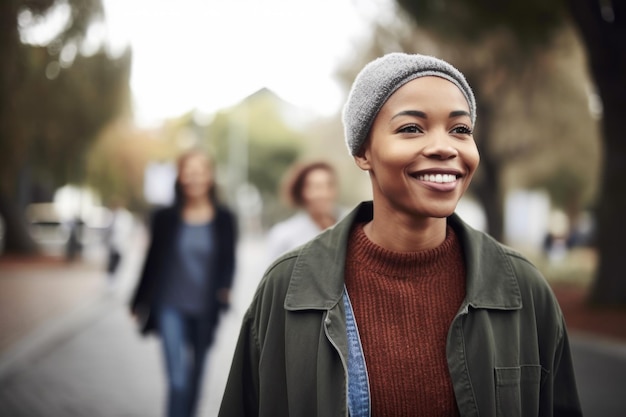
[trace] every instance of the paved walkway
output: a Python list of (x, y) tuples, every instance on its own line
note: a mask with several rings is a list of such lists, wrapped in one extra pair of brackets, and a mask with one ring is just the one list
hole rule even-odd
[[(96, 253), (84, 262), (68, 266), (60, 261), (31, 263), (0, 261), (0, 417), (69, 417), (78, 416), (127, 417), (160, 416), (164, 402), (164, 382), (161, 365), (160, 345), (154, 337), (142, 338), (128, 314), (127, 301), (139, 271), (145, 249), (145, 237), (139, 234), (135, 243), (136, 249), (123, 263), (115, 287), (109, 287), (102, 271), (103, 255)], [(597, 335), (592, 330), (603, 328), (590, 322), (588, 313), (585, 320), (571, 320), (578, 328), (571, 328), (573, 351), (583, 404), (587, 417), (609, 417), (626, 415), (626, 400), (622, 394), (626, 383), (626, 340), (617, 333)], [(233, 292), (233, 307), (223, 318), (207, 364), (204, 394), (201, 403), (199, 416), (216, 416), (238, 333), (241, 317), (253, 294), (264, 265), (261, 241), (249, 239), (241, 242), (238, 271)], [(559, 288), (557, 294), (562, 297), (566, 316), (580, 310), (580, 294), (574, 295), (571, 288)], [(626, 315), (619, 313), (612, 319), (624, 320)], [(605, 315), (596, 319), (606, 323)]]
[[(114, 287), (109, 286), (102, 270), (104, 254), (92, 256), (85, 262), (70, 265), (50, 259), (27, 263), (6, 259), (0, 262), (0, 417), (71, 417), (76, 416), (137, 417), (162, 415), (165, 395), (160, 346), (156, 338), (140, 336), (127, 308), (128, 299), (136, 283), (145, 250), (145, 240), (141, 234), (137, 239), (135, 251), (123, 262)], [(222, 318), (214, 346), (209, 354), (204, 394), (200, 406), (200, 416), (216, 416), (226, 381), (242, 315), (252, 296), (264, 263), (260, 245), (251, 239), (241, 243), (239, 250), (246, 262), (238, 266), (238, 275), (234, 285), (232, 307)]]

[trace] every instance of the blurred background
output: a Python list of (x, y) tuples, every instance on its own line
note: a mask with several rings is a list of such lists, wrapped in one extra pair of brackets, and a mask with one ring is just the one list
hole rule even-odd
[[(223, 322), (210, 360), (203, 416), (216, 414), (239, 323), (264, 267), (263, 247), (266, 230), (294, 212), (279, 199), (279, 184), (288, 167), (299, 160), (328, 160), (339, 172), (341, 205), (348, 208), (370, 197), (369, 180), (354, 164), (344, 144), (340, 113), (352, 80), (365, 63), (392, 50), (435, 55), (454, 63), (468, 78), (478, 101), (476, 136), (482, 163), (458, 211), (467, 222), (526, 254), (553, 285), (575, 339), (574, 351), (585, 415), (624, 415), (626, 402), (609, 387), (625, 388), (626, 378), (626, 277), (623, 266), (626, 202), (626, 142), (622, 134), (626, 106), (626, 4), (615, 0), (525, 1), (463, 0), (325, 0), (304, 3), (282, 0), (212, 2), (199, 0), (4, 0), (0, 6), (0, 414), (8, 416), (64, 415), (159, 416), (163, 394), (159, 352), (153, 340), (140, 338), (125, 305), (136, 280), (148, 238), (145, 225), (152, 209), (172, 203), (176, 156), (191, 147), (201, 147), (215, 154), (220, 195), (238, 215), (241, 238), (234, 305)], [(105, 272), (106, 242), (114, 207), (122, 204), (133, 216), (133, 226), (114, 286)]]

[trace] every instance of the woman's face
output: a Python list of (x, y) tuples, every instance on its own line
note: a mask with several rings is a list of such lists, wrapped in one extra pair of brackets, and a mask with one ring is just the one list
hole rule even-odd
[(201, 154), (192, 154), (183, 161), (179, 169), (179, 175), (178, 179), (184, 196), (187, 199), (203, 198), (207, 197), (214, 180), (211, 164), (207, 157)]
[(307, 174), (303, 184), (302, 193), (303, 206), (308, 212), (316, 214), (325, 215), (332, 214), (335, 207), (335, 202), (337, 195), (336, 179), (334, 175), (326, 169), (320, 168), (312, 170)]
[(395, 92), (383, 106), (375, 119), (362, 155), (355, 157), (358, 166), (370, 173), (375, 203), (388, 212), (400, 212), (424, 218), (442, 218), (453, 214), (459, 200), (467, 189), (479, 163), (479, 155), (473, 136), (468, 103), (459, 88), (449, 81), (439, 77), (427, 76), (410, 81)]

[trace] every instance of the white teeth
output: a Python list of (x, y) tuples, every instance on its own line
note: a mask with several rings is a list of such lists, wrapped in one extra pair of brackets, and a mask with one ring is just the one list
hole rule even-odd
[(455, 175), (447, 174), (424, 174), (426, 175), (421, 175), (417, 176), (418, 180), (431, 182), (438, 183), (448, 183), (456, 181), (456, 177)]

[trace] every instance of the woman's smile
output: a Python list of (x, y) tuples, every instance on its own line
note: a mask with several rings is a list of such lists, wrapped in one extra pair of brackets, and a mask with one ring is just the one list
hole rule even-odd
[(421, 184), (434, 191), (448, 192), (454, 190), (459, 185), (459, 181), (462, 177), (461, 173), (455, 170), (444, 170), (438, 169), (434, 170), (422, 170), (408, 174), (413, 178), (420, 182)]

